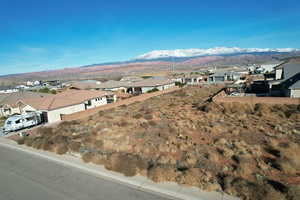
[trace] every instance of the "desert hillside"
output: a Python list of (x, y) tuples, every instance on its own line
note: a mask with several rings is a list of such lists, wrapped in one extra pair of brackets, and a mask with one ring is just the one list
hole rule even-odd
[(232, 104), (201, 103), (212, 93), (220, 88), (214, 87), (206, 88), (188, 87), (172, 93), (152, 98), (148, 100), (106, 111), (100, 111), (98, 114), (81, 121), (64, 122), (53, 128), (40, 128), (35, 135), (24, 138), (18, 143), (62, 154), (69, 153), (81, 156), (84, 161), (104, 165), (107, 169), (117, 171), (128, 176), (139, 174), (146, 176), (156, 182), (171, 181), (181, 184), (195, 186), (208, 191), (216, 190), (245, 199), (280, 199), (295, 200), (300, 198), (300, 105)]

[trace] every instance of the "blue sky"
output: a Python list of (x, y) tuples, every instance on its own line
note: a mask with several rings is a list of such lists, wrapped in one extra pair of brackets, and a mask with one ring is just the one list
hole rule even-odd
[(95, 0), (0, 0), (0, 75), (5, 74), (46, 70), (78, 66), (96, 63), (127, 60), (152, 50), (186, 48), (208, 48), (218, 46), (234, 46), (246, 48), (300, 48), (300, 1), (292, 0), (212, 0), (208, 1), (188, 0)]

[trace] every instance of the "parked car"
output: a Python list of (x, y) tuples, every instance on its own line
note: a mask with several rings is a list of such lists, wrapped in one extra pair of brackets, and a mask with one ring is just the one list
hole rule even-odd
[(24, 128), (28, 128), (39, 124), (42, 122), (40, 114), (35, 112), (32, 112), (28, 113), (20, 115), (15, 115), (10, 117), (6, 120), (3, 128), (4, 132), (10, 132), (19, 130)]

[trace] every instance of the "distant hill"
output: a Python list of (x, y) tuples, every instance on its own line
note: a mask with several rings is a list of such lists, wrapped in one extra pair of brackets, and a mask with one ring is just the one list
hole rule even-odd
[(214, 55), (207, 55), (183, 57), (184, 56), (176, 57), (163, 57), (151, 59), (137, 59), (123, 62), (119, 62), (96, 64), (63, 69), (28, 73), (0, 76), (0, 83), (4, 84), (15, 82), (19, 82), (36, 79), (47, 80), (59, 79), (64, 80), (82, 79), (91, 78), (113, 78), (130, 74), (155, 72), (175, 70), (192, 70), (211, 67), (233, 66), (241, 67), (245, 67), (252, 64), (262, 63), (272, 61), (276, 61), (289, 58), (290, 57), (300, 57), (300, 52), (298, 51), (282, 52), (268, 51), (266, 52), (238, 52)]

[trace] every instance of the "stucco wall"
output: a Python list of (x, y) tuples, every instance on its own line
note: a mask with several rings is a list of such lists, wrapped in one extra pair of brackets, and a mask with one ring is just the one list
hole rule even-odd
[(300, 89), (294, 89), (290, 90), (290, 97), (295, 98), (300, 98)]
[(78, 112), (85, 110), (85, 106), (82, 102), (82, 104), (79, 104), (66, 107), (54, 110), (48, 111), (47, 114), (48, 118), (48, 122), (51, 123), (56, 122), (61, 120), (61, 114), (70, 114)]
[(126, 88), (124, 87), (118, 87), (116, 88), (108, 88), (103, 90), (108, 91), (115, 91), (122, 90), (126, 91)]
[(4, 117), (2, 116), (6, 117), (14, 114), (21, 114), (21, 112), (19, 108), (17, 107), (9, 107), (9, 110), (5, 110), (4, 108), (0, 108), (0, 117)]
[(87, 109), (95, 108), (96, 107), (107, 104), (107, 98), (105, 97), (99, 97), (98, 101), (97, 98), (93, 99), (91, 99), (91, 106), (87, 106)]
[(170, 83), (172, 84), (162, 85), (164, 86), (150, 87), (142, 87), (142, 93), (146, 93), (151, 90), (155, 88), (156, 88), (161, 91), (167, 89), (174, 87), (175, 87), (175, 83)]
[(275, 72), (275, 79), (278, 80), (282, 78), (282, 69), (277, 69)]
[(186, 84), (189, 85), (195, 85), (199, 84), (202, 79), (202, 77), (197, 77), (193, 78), (187, 78), (186, 81), (187, 79)]
[(27, 105), (23, 108), (22, 109), (22, 113), (34, 111), (35, 111), (37, 110), (29, 105)]
[(86, 108), (84, 103), (70, 106), (63, 108), (58, 109), (49, 111), (47, 112), (48, 118), (48, 122), (51, 123), (56, 122), (61, 120), (61, 115), (73, 114), (74, 113), (86, 110), (86, 109), (90, 109), (107, 104), (107, 100), (106, 97), (99, 97), (97, 101), (97, 98), (91, 99), (91, 106), (87, 106)]

